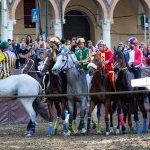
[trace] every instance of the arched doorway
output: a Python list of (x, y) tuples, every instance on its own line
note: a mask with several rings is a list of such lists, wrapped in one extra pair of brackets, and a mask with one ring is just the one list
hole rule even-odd
[(76, 37), (83, 37), (87, 40), (91, 39), (90, 38), (90, 27), (87, 19), (85, 15), (81, 12), (76, 10), (71, 10), (73, 11), (70, 11), (65, 14), (65, 18), (66, 22), (63, 27), (64, 35), (64, 36), (66, 39), (70, 39), (75, 36)]

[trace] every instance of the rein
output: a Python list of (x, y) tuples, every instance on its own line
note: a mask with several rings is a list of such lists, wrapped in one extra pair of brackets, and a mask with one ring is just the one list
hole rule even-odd
[[(73, 59), (69, 54), (68, 52), (65, 56), (67, 57), (67, 60), (66, 60), (64, 65), (60, 68), (60, 73), (62, 71), (66, 71), (66, 72), (74, 67), (72, 66), (71, 65), (70, 69), (68, 63), (69, 55), (73, 63), (73, 64), (77, 65), (76, 64), (73, 60)], [(67, 63), (67, 68), (65, 70), (64, 68), (66, 65)]]

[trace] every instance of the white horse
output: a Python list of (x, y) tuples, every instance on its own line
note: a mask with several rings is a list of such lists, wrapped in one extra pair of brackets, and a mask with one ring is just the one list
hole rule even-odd
[[(22, 96), (30, 96), (34, 95), (35, 97), (30, 97), (18, 98), (18, 99), (22, 104), (29, 115), (30, 117), (30, 121), (27, 127), (27, 131), (26, 136), (30, 136), (34, 135), (35, 131), (36, 115), (36, 113), (39, 113), (44, 119), (48, 119), (48, 114), (46, 109), (40, 107), (40, 99), (38, 98), (36, 98), (42, 91), (40, 84), (34, 79), (28, 75), (26, 74), (21, 74), (19, 75), (13, 75), (5, 79), (1, 79), (0, 82), (0, 96), (15, 96), (13, 95)], [(0, 73), (2, 69), (0, 66)], [(7, 100), (9, 99), (4, 99)], [(10, 99), (13, 100), (15, 99)]]
[[(87, 93), (88, 91), (88, 89), (87, 85), (86, 78), (85, 74), (78, 71), (77, 66), (76, 68), (77, 61), (76, 57), (74, 53), (65, 52), (61, 54), (57, 57), (57, 60), (55, 64), (52, 69), (52, 71), (54, 74), (58, 74), (62, 71), (64, 71), (66, 72), (67, 80), (67, 94), (78, 94)], [(81, 118), (79, 126), (79, 130), (81, 133), (85, 133), (86, 132), (84, 120), (86, 109), (87, 111), (87, 96), (68, 96), (68, 103), (70, 115), (69, 122), (69, 129), (67, 133), (67, 135), (69, 135), (71, 134), (73, 129), (72, 128), (72, 124), (74, 117), (73, 119), (74, 109), (74, 105), (78, 102), (80, 103), (81, 113), (80, 111), (80, 116)]]

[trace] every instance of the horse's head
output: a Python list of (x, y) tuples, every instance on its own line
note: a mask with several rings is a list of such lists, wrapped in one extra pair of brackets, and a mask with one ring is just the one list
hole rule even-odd
[(24, 67), (21, 72), (24, 74), (28, 74), (33, 68), (35, 63), (34, 64), (34, 60), (30, 59), (29, 59)]
[(56, 52), (57, 51), (53, 50), (49, 53), (51, 54), (48, 54), (44, 61), (44, 65), (43, 66), (42, 71), (48, 71), (52, 69), (55, 63), (57, 58)]
[(63, 53), (62, 53), (58, 56), (55, 64), (52, 69), (52, 71), (54, 74), (58, 74), (62, 71), (66, 71), (65, 72), (72, 68), (75, 68), (75, 65), (77, 61), (76, 57), (74, 53), (65, 52)]
[(120, 72), (118, 71), (126, 67), (126, 63), (124, 53), (121, 51), (116, 51), (114, 54), (114, 61), (115, 59), (114, 68), (115, 72)]
[(97, 54), (94, 54), (93, 56), (92, 54), (91, 61), (88, 65), (87, 68), (88, 66), (88, 71), (90, 76), (92, 76), (95, 72), (97, 70), (101, 68), (102, 68), (102, 64)]

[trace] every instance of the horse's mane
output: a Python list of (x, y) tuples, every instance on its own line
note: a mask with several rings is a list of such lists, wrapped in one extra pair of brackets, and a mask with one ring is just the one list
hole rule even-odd
[[(93, 75), (91, 82), (91, 90), (95, 92), (106, 91), (110, 91), (111, 89), (110, 90), (110, 85), (108, 76), (107, 72), (103, 71), (102, 67), (101, 69), (100, 67)], [(97, 91), (94, 91), (95, 90)]]
[(115, 61), (120, 60), (121, 60), (122, 64), (122, 67), (127, 67), (127, 63), (125, 58), (125, 54), (121, 51), (115, 51), (114, 55), (115, 57)]

